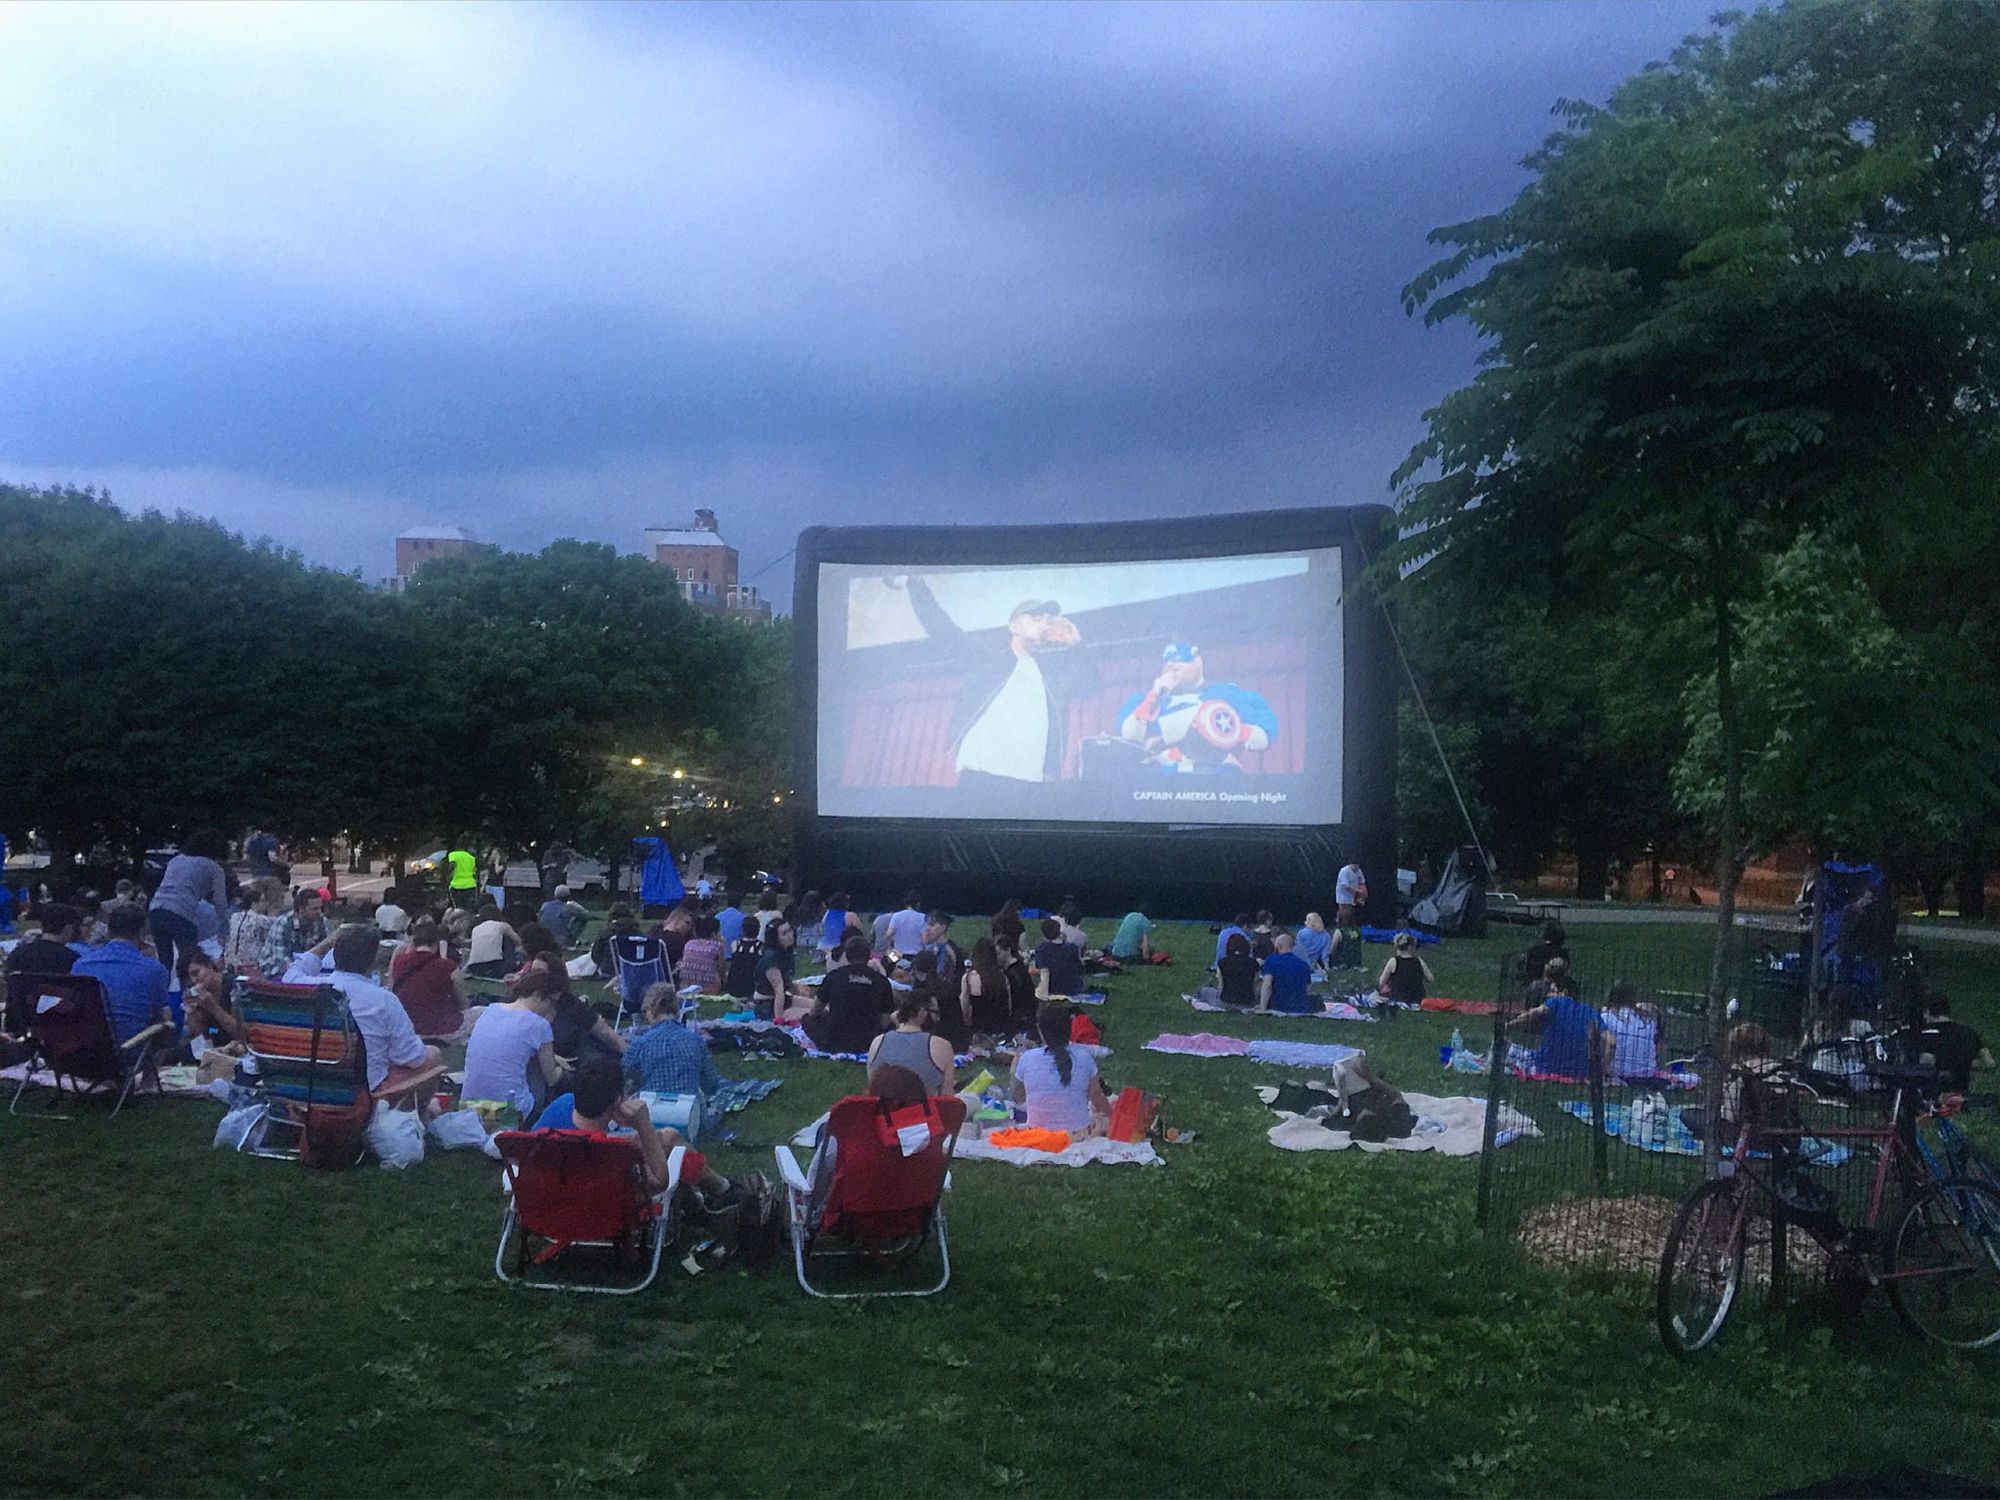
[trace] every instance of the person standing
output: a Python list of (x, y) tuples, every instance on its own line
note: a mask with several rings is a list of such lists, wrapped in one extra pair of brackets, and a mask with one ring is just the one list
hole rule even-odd
[(282, 878), (290, 872), (278, 863), (280, 844), (274, 835), (260, 828), (253, 827), (244, 847), (248, 875), (253, 880)]
[(148, 920), (157, 956), (177, 982), (186, 957), (196, 951), (200, 936), (201, 904), (208, 903), (213, 921), (231, 909), (227, 877), (221, 862), (227, 856), (227, 842), (218, 831), (202, 828), (189, 834), (180, 851), (169, 860), (150, 904)]
[(1337, 873), (1336, 886), (1337, 925), (1342, 928), (1351, 927), (1356, 923), (1360, 910), (1367, 904), (1368, 892), (1365, 874), (1359, 864), (1350, 861)]
[(445, 856), (449, 871), (449, 901), (456, 908), (470, 910), (478, 906), (479, 886), (476, 857), (462, 846), (453, 849)]

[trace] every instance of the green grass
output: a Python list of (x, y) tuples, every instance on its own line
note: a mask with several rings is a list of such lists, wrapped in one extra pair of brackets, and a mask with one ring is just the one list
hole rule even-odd
[[(950, 1202), (956, 1275), (940, 1298), (855, 1306), (807, 1300), (784, 1266), (690, 1277), (670, 1267), (646, 1295), (613, 1299), (509, 1291), (490, 1274), (500, 1209), (495, 1166), (473, 1153), (433, 1153), (418, 1170), (323, 1174), (211, 1150), (217, 1110), (202, 1103), (146, 1100), (116, 1119), (0, 1118), (0, 1385), (11, 1397), (0, 1435), (0, 1489), (10, 1493), (459, 1493), (1736, 1494), (1908, 1463), (2000, 1480), (2000, 1393), (1992, 1362), (1957, 1361), (1914, 1342), (1878, 1299), (1847, 1323), (1744, 1320), (1703, 1367), (1678, 1366), (1659, 1348), (1644, 1287), (1536, 1271), (1471, 1224), (1476, 1162), (1424, 1155), (1288, 1154), (1271, 1149), (1252, 1086), (1284, 1075), (1246, 1062), (1155, 1056), (1138, 1045), (1157, 1031), (1206, 1029), (1359, 1043), (1406, 1089), (1447, 1091), (1434, 1051), (1453, 1023), (1430, 1015), (1370, 1026), (1198, 1016), (1177, 1001), (1213, 944), (1198, 928), (1166, 930), (1181, 965), (1121, 978), (1098, 1014), (1109, 1030), (1108, 1083), (1138, 1082), (1167, 1095), (1169, 1120), (1199, 1133), (1161, 1168), (1028, 1169), (964, 1162)], [(848, 1064), (756, 1061), (724, 1068), (787, 1078), (777, 1094), (732, 1119), (742, 1141), (714, 1153), (725, 1172), (769, 1166), (769, 1149), (859, 1080)], [(1433, 962), (1445, 992), (1486, 998), (1507, 937), (1451, 945)], [(2000, 1031), (2000, 957), (1968, 951), (1949, 960), (1967, 1019)], [(1592, 930), (1601, 952), (1704, 951), (1705, 931), (1662, 927)]]

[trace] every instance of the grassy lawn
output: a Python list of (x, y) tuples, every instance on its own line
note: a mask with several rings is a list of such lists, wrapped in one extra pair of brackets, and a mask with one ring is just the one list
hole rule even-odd
[[(1104, 1008), (1107, 1083), (1139, 1082), (1168, 1096), (1168, 1119), (1199, 1134), (1157, 1169), (958, 1166), (951, 1202), (954, 1282), (940, 1298), (854, 1306), (807, 1300), (783, 1266), (690, 1277), (670, 1267), (648, 1294), (616, 1300), (510, 1291), (490, 1274), (500, 1212), (496, 1167), (478, 1154), (433, 1152), (418, 1170), (323, 1174), (211, 1150), (216, 1107), (146, 1100), (116, 1120), (0, 1118), (0, 1385), (12, 1398), (0, 1435), (0, 1488), (10, 1493), (459, 1493), (1742, 1494), (1909, 1463), (2000, 1481), (2000, 1388), (1993, 1360), (1963, 1362), (1916, 1343), (1877, 1298), (1851, 1322), (1744, 1320), (1707, 1364), (1679, 1366), (1658, 1345), (1647, 1288), (1534, 1270), (1472, 1225), (1475, 1160), (1275, 1151), (1252, 1086), (1290, 1076), (1243, 1060), (1163, 1057), (1139, 1048), (1159, 1030), (1213, 1030), (1360, 1044), (1405, 1089), (1478, 1092), (1478, 1080), (1446, 1080), (1435, 1058), (1452, 1020), (1418, 1015), (1374, 1026), (1197, 1015), (1178, 1001), (1213, 947), (1204, 929), (1166, 931), (1179, 966), (1120, 978)], [(853, 1065), (758, 1060), (723, 1068), (787, 1080), (779, 1092), (730, 1120), (741, 1140), (713, 1154), (725, 1172), (769, 1166), (770, 1148), (860, 1080)], [(2000, 952), (1938, 946), (1939, 976), (1973, 1024), (2000, 1035)], [(1444, 993), (1487, 999), (1507, 935), (1432, 952)], [(1599, 952), (1702, 953), (1706, 931), (1658, 926), (1580, 932)]]

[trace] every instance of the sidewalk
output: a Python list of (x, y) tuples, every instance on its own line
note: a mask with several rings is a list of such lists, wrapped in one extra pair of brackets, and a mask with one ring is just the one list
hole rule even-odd
[[(1715, 914), (1713, 907), (1675, 907), (1642, 908), (1580, 904), (1565, 904), (1560, 921), (1566, 926), (1627, 923), (1714, 926)], [(1903, 936), (1924, 941), (1955, 942), (1985, 946), (2000, 946), (2000, 927), (1977, 925), (1958, 925), (1947, 919), (1907, 918), (1898, 927)], [(1736, 927), (1778, 931), (1796, 930), (1796, 922), (1789, 912), (1769, 908), (1737, 913)]]

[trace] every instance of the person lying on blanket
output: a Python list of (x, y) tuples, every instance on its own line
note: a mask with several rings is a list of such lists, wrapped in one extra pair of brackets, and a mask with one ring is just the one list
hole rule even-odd
[[(575, 1072), (572, 1091), (552, 1098), (537, 1123), (537, 1128), (574, 1129), (608, 1135), (631, 1144), (641, 1157), (647, 1188), (657, 1194), (669, 1184), (669, 1159), (674, 1148), (685, 1143), (679, 1132), (670, 1127), (655, 1127), (645, 1101), (627, 1095), (625, 1077), (618, 1058), (593, 1054)], [(683, 1163), (682, 1185), (699, 1188), (711, 1207), (731, 1201), (736, 1189), (709, 1165), (700, 1153), (690, 1149)]]
[(1109, 1120), (1110, 1105), (1103, 1091), (1094, 1056), (1070, 1045), (1072, 1010), (1068, 1005), (1051, 1004), (1041, 1007), (1037, 1026), (1043, 1045), (1021, 1053), (1014, 1064), (1012, 1099), (1026, 1105), (1030, 1128), (1067, 1131), (1073, 1138), (1102, 1133)]

